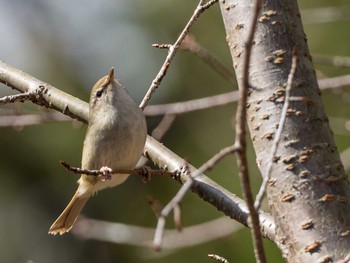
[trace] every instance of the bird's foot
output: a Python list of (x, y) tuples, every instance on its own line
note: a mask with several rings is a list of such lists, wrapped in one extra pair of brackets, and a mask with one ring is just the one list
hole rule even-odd
[(141, 174), (142, 180), (145, 184), (146, 183), (150, 181), (151, 180), (152, 170), (151, 168), (147, 166), (144, 166), (143, 165)]
[(102, 166), (100, 169), (101, 174), (97, 177), (102, 181), (111, 180), (112, 177), (111, 174), (113, 170), (110, 168), (106, 166)]

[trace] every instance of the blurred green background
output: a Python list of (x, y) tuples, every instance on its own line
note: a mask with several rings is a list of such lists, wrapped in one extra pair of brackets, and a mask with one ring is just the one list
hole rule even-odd
[[(116, 67), (117, 77), (139, 103), (164, 60), (168, 51), (151, 48), (152, 43), (173, 43), (193, 12), (198, 1), (174, 0), (134, 1), (120, 0), (87, 1), (0, 0), (0, 59), (87, 102), (91, 86), (112, 66)], [(48, 228), (66, 205), (76, 189), (76, 177), (61, 167), (58, 161), (64, 160), (75, 166), (80, 166), (81, 152), (86, 126), (75, 121), (50, 122), (32, 126), (0, 127), (0, 262), (194, 262), (215, 262), (207, 257), (207, 253), (216, 253), (234, 262), (254, 262), (249, 230), (243, 229), (232, 235), (200, 245), (157, 255), (149, 249), (89, 240), (80, 240), (70, 233), (60, 237), (47, 235)], [(147, 196), (153, 196), (165, 205), (179, 188), (179, 184), (168, 178), (154, 176), (146, 185), (136, 176), (131, 176), (127, 182), (117, 188), (104, 190), (89, 201), (82, 214), (92, 218), (154, 228), (156, 220), (147, 202)], [(226, 106), (179, 116), (163, 141), (166, 146), (198, 167), (219, 150), (234, 141), (233, 118), (236, 104)], [(348, 1), (304, 0), (299, 2), (305, 29), (312, 54), (350, 56), (349, 18), (350, 8)], [(179, 52), (151, 104), (181, 101), (232, 91), (232, 86), (196, 57), (188, 52)], [(225, 40), (225, 32), (217, 4), (202, 15), (191, 30), (199, 43), (218, 57), (228, 68), (232, 64)], [(349, 89), (323, 92), (323, 98), (339, 150), (343, 151), (350, 146), (349, 130), (344, 127), (350, 116), (349, 104), (350, 96)], [(190, 226), (223, 216), (216, 209), (189, 192), (182, 205), (184, 226)], [(207, 175), (237, 195), (241, 195), (234, 157), (226, 159)], [(43, 114), (46, 110), (27, 102), (0, 108), (0, 117), (12, 114)], [(327, 77), (350, 74), (349, 68), (315, 63), (318, 75)], [(255, 155), (250, 147), (250, 170), (255, 193), (261, 181), (255, 165)], [(279, 252), (271, 242), (265, 241), (269, 262), (283, 262)], [(156, 126), (161, 118), (148, 118), (149, 132)], [(2, 84), (0, 91), (1, 97), (14, 92)], [(174, 228), (170, 217), (166, 227)]]

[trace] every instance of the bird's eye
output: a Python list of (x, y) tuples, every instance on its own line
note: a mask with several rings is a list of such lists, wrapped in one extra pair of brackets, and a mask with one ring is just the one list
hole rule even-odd
[(102, 97), (103, 91), (104, 90), (98, 90), (96, 93), (96, 98), (100, 99)]

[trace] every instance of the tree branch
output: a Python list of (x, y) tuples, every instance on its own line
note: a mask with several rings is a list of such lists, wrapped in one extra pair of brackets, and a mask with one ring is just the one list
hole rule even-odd
[[(88, 103), (65, 93), (48, 84), (41, 81), (28, 74), (21, 71), (0, 61), (0, 82), (5, 83), (9, 86), (25, 93), (29, 89), (35, 89), (42, 85), (48, 88), (48, 92), (51, 96), (44, 95), (47, 102), (59, 111), (87, 123), (88, 119)], [(247, 207), (242, 199), (233, 194), (204, 175), (195, 178), (190, 190), (195, 193), (206, 201), (210, 203), (215, 207), (226, 215), (248, 227), (248, 212)], [(145, 147), (145, 155), (149, 157), (153, 162), (161, 168), (173, 172), (179, 170), (188, 163), (161, 144), (148, 135)], [(275, 225), (270, 214), (261, 211), (260, 215), (261, 231), (263, 236), (273, 241), (278, 244), (277, 240), (275, 240)], [(189, 178), (187, 174), (181, 173), (179, 177), (180, 183), (185, 183)], [(197, 170), (189, 164), (188, 164), (192, 174)], [(70, 111), (64, 111), (66, 104)]]
[(249, 20), (246, 26), (248, 27), (246, 39), (244, 41), (244, 46), (242, 66), (242, 77), (238, 78), (238, 82), (240, 98), (238, 102), (236, 117), (236, 135), (235, 144), (238, 149), (237, 154), (237, 161), (239, 170), (239, 174), (243, 195), (248, 207), (251, 221), (251, 230), (256, 261), (259, 263), (265, 263), (266, 259), (260, 229), (259, 215), (257, 210), (255, 209), (253, 196), (251, 190), (246, 152), (246, 131), (247, 109), (247, 104), (249, 85), (249, 70), (254, 37), (258, 18), (262, 4), (262, 0), (255, 0), (253, 3)]
[(204, 0), (200, 0), (192, 16), (186, 25), (178, 38), (174, 44), (170, 46), (168, 54), (159, 72), (153, 81), (145, 96), (140, 105), (140, 108), (143, 109), (146, 107), (147, 103), (151, 98), (153, 94), (160, 84), (162, 80), (166, 74), (173, 59), (184, 38), (188, 34), (189, 30), (201, 14), (212, 5), (216, 3), (219, 0), (212, 0), (205, 4)]

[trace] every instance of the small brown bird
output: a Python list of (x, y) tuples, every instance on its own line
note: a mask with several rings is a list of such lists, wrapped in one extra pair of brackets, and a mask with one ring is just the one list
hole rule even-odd
[[(82, 169), (100, 169), (106, 176), (111, 170), (126, 169), (133, 169), (140, 158), (143, 151), (147, 135), (147, 129), (145, 117), (142, 111), (136, 104), (126, 91), (122, 85), (114, 79), (114, 69), (112, 68), (107, 76), (102, 77), (94, 86), (91, 92), (89, 104), (89, 122), (84, 143), (82, 155)], [(79, 186), (71, 201), (49, 229), (50, 234), (63, 234), (71, 229), (84, 206), (90, 197), (99, 190), (109, 187), (113, 187), (122, 183), (127, 179), (128, 175), (124, 174), (113, 174), (111, 178), (82, 175), (78, 181)]]

